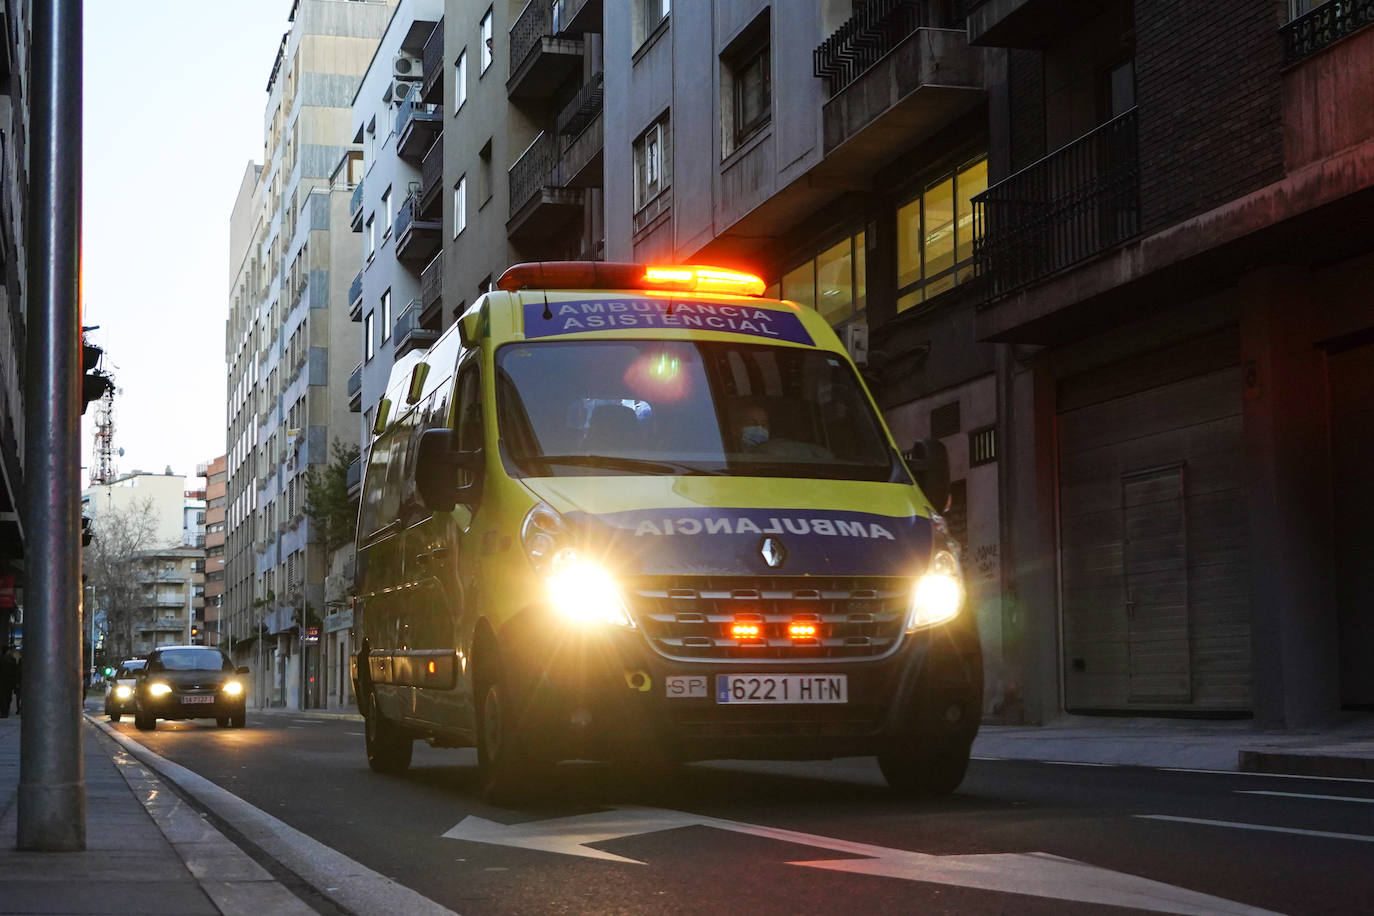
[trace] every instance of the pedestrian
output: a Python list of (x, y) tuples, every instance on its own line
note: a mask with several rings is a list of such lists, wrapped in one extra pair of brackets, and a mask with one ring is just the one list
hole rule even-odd
[(19, 663), (13, 651), (13, 646), (7, 645), (0, 649), (0, 717), (8, 717), (12, 694), (16, 699), (16, 709), (18, 704), (20, 670)]

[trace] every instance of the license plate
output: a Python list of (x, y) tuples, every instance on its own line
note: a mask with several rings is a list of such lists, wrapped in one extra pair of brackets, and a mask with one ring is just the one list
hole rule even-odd
[(210, 695), (187, 695), (182, 697), (182, 704), (213, 703), (215, 698)]
[(847, 702), (847, 675), (751, 674), (717, 675), (716, 700), (718, 704), (752, 705), (769, 704), (830, 704)]
[(705, 698), (709, 695), (707, 675), (670, 675), (665, 678), (665, 695), (669, 698)]

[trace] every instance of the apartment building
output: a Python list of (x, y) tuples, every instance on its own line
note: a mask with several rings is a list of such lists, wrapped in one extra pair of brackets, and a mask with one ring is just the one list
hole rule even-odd
[(1011, 461), (1004, 561), (1016, 597), (1029, 718), (1057, 711), (1252, 716), (1268, 725), (1303, 726), (1351, 709), (1374, 709), (1374, 575), (1368, 562), (1374, 543), (1366, 518), (1374, 493), (1367, 457), (1374, 446), (1370, 391), (1374, 376), (1374, 312), (1368, 293), (1374, 273), (1374, 81), (1374, 30), (1362, 5), (1233, 0), (1183, 9), (1125, 1), (1090, 5), (1041, 0), (991, 0), (969, 5), (968, 35), (1002, 61), (990, 89), (991, 185), (978, 199), (978, 264), (988, 288), (974, 320), (978, 339), (999, 342), (998, 386), (1013, 409), (1002, 451)]
[(19, 513), (23, 490), (24, 414), (24, 386), (20, 369), (25, 351), (27, 254), (25, 248), (25, 206), (28, 194), (27, 161), (28, 109), (23, 100), (27, 96), (28, 36), (27, 5), (7, 0), (3, 6), (3, 34), (0, 38), (0, 134), (4, 141), (0, 148), (0, 269), (0, 646), (9, 642), (22, 600), (24, 541)]
[(351, 440), (357, 430), (347, 406), (348, 377), (358, 345), (357, 327), (347, 317), (348, 291), (358, 257), (358, 239), (347, 228), (351, 187), (335, 171), (349, 143), (350, 104), (394, 8), (394, 0), (297, 0), (267, 81), (263, 163), (247, 166), (231, 218), (230, 289), (226, 342), (229, 401), (227, 410), (225, 592), (221, 630), (237, 659), (254, 667), (259, 701), (298, 708), (319, 703), (318, 625), (323, 616), (326, 556), (313, 538), (304, 511), (306, 469), (328, 463), (333, 438)]
[(204, 642), (208, 645), (223, 647), (220, 630), (224, 592), (224, 567), (226, 484), (226, 460), (224, 455), (197, 467), (197, 476), (205, 479), (204, 548), (205, 552), (204, 565), (203, 624)]

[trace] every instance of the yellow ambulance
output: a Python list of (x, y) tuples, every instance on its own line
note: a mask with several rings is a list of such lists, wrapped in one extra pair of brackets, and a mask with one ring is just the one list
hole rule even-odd
[(376, 413), (360, 502), (353, 674), (370, 766), (383, 773), (405, 770), (417, 739), (442, 747), (477, 747), (482, 790), (491, 799), (510, 799), (540, 785), (547, 767), (563, 759), (610, 759), (637, 766), (716, 758), (804, 759), (874, 754), (892, 787), (907, 792), (952, 792), (963, 778), (981, 712), (982, 668), (976, 624), (965, 603), (957, 550), (936, 510), (947, 499), (948, 471), (938, 445), (917, 443), (921, 464), (904, 461), (845, 349), (818, 312), (764, 297), (760, 279), (719, 268), (547, 261), (513, 266), (429, 350), (399, 360)]

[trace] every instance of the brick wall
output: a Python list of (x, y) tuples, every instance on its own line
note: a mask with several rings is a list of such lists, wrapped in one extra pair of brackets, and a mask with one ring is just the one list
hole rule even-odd
[(1142, 228), (1145, 234), (1208, 210), (1283, 177), (1280, 17), (1277, 0), (1214, 0), (1208, 3), (1173, 0), (1137, 0), (1135, 6), (1137, 98), (1140, 130)]
[(1040, 51), (1013, 49), (1008, 52), (1008, 83), (1010, 110), (1010, 165), (1013, 173), (1045, 156), (1045, 105), (1042, 55)]

